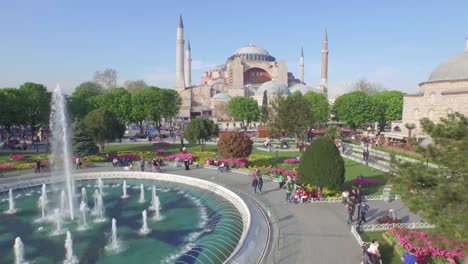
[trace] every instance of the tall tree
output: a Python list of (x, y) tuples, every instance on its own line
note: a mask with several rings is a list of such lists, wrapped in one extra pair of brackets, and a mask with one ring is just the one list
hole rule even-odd
[(179, 93), (174, 90), (170, 89), (161, 89), (162, 93), (162, 102), (163, 104), (162, 109), (163, 109), (162, 113), (163, 117), (168, 118), (172, 118), (176, 117), (179, 111), (182, 101), (180, 96)]
[(145, 90), (136, 90), (131, 93), (131, 104), (130, 121), (133, 122), (137, 123), (140, 129), (140, 134), (144, 134), (143, 125), (143, 121), (145, 121), (148, 117), (148, 104), (149, 100), (148, 96), (149, 92)]
[(467, 241), (468, 235), (468, 221), (466, 221), (466, 213), (468, 209), (468, 167), (468, 119), (460, 113), (453, 113), (444, 118), (437, 124), (426, 118), (421, 120), (422, 129), (432, 138), (433, 143), (423, 146), (419, 146), (417, 151), (440, 166), (436, 168), (428, 166), (424, 163), (416, 163), (400, 162), (395, 160), (391, 161), (396, 168), (395, 173), (390, 174), (395, 191), (400, 194), (408, 207), (414, 212), (420, 213), (427, 221), (436, 225), (436, 230), (450, 238), (462, 241)]
[(358, 91), (363, 92), (369, 95), (372, 95), (383, 90), (384, 90), (381, 84), (369, 82), (367, 79), (363, 78), (362, 78), (353, 83), (352, 87), (353, 91)]
[(75, 90), (70, 97), (70, 109), (71, 115), (73, 119), (82, 119), (88, 113), (96, 108), (92, 101), (94, 97), (101, 95), (104, 91), (103, 87), (97, 83), (93, 82), (84, 82), (79, 85)]
[(260, 118), (262, 123), (265, 124), (268, 122), (269, 118), (269, 109), (267, 92), (266, 89), (263, 94), (262, 103), (262, 105), (260, 111)]
[(248, 97), (234, 97), (229, 101), (228, 105), (231, 116), (236, 120), (242, 122), (242, 126), (247, 129), (251, 122), (259, 120), (260, 113), (259, 111), (258, 104), (254, 98)]
[(409, 145), (411, 138), (412, 134), (412, 130), (416, 128), (416, 125), (413, 123), (407, 123), (403, 125), (405, 126), (405, 127), (408, 131), (408, 137), (407, 142)]
[(22, 110), (24, 105), (23, 104), (24, 99), (21, 95), (18, 89), (14, 88), (2, 88), (0, 91), (0, 126), (4, 128), (9, 135), (11, 135), (13, 126), (22, 124), (25, 118), (24, 113)]
[(51, 108), (51, 93), (47, 91), (45, 85), (28, 82), (20, 86), (19, 91), (21, 95), (22, 99), (22, 106), (21, 110), (25, 114), (24, 118), (25, 123), (31, 127), (31, 131), (34, 136), (37, 128), (43, 125), (48, 124)]
[(269, 104), (269, 118), (267, 126), (267, 131), (269, 136), (273, 138), (280, 138), (282, 130), (281, 125), (280, 114), (280, 107), (284, 102), (287, 98), (278, 93), (276, 93)]
[(374, 120), (378, 122), (380, 131), (383, 132), (390, 121), (401, 120), (402, 116), (403, 104), (403, 93), (399, 91), (382, 91), (371, 95), (370, 100), (372, 101), (374, 112)]
[(345, 171), (344, 162), (334, 142), (328, 137), (321, 137), (312, 141), (312, 142), (307, 148), (301, 159), (298, 170), (298, 177), (301, 183), (306, 184), (312, 184), (319, 187), (320, 190), (323, 187), (339, 190), (343, 185), (345, 178)]
[(126, 123), (131, 121), (131, 116), (132, 102), (131, 95), (126, 89), (122, 88), (114, 88), (101, 95), (92, 98), (91, 100), (95, 108), (104, 107), (115, 113), (114, 114), (118, 117), (121, 122)]
[(148, 87), (144, 80), (138, 80), (132, 81), (128, 80), (124, 82), (124, 88), (131, 92), (137, 90), (142, 90)]
[(99, 151), (102, 152), (104, 148), (105, 143), (122, 137), (122, 136), (125, 131), (125, 126), (121, 123), (113, 112), (105, 108), (100, 108), (95, 110), (94, 110), (87, 114), (84, 119), (84, 123), (88, 129), (90, 129), (93, 135), (94, 139), (99, 145)]
[(303, 142), (308, 129), (313, 123), (312, 115), (310, 109), (310, 105), (308, 101), (304, 98), (300, 92), (296, 92), (288, 97), (280, 103), (278, 111), (278, 117), (279, 121), (280, 129), (289, 133), (295, 136), (297, 142)]
[(97, 153), (99, 149), (95, 142), (93, 138), (92, 132), (85, 126), (83, 122), (75, 122), (73, 126), (73, 139), (72, 137), (73, 153), (76, 155), (81, 157), (84, 156), (93, 155)]
[(101, 72), (102, 71), (96, 71), (94, 75), (94, 82), (95, 82), (99, 84), (106, 89), (116, 88), (117, 86), (117, 70), (108, 68)]
[(190, 121), (185, 128), (184, 133), (184, 137), (192, 144), (199, 144), (201, 147), (201, 151), (204, 151), (205, 142), (216, 136), (219, 131), (213, 121), (208, 119), (202, 118), (198, 118)]
[(310, 106), (310, 110), (312, 114), (312, 117), (315, 123), (323, 123), (328, 121), (330, 113), (330, 106), (327, 99), (324, 94), (312, 92), (307, 92), (304, 96), (305, 99), (309, 102)]
[(355, 129), (363, 124), (363, 123), (373, 121), (375, 117), (373, 114), (374, 105), (367, 94), (361, 91), (354, 91), (356, 92), (347, 93), (338, 97), (335, 101), (334, 106), (335, 118), (340, 121), (347, 123), (352, 129)]

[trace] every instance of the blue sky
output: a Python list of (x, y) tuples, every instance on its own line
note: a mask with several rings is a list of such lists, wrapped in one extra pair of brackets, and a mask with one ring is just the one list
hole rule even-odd
[(57, 82), (69, 92), (80, 83), (91, 79), (95, 71), (114, 67), (118, 72), (119, 83), (129, 80), (143, 79), (149, 84), (164, 87), (173, 87), (175, 76), (175, 36), (179, 13), (183, 15), (185, 27), (185, 39), (191, 42), (193, 64), (192, 83), (198, 83), (202, 73), (212, 66), (225, 63), (226, 58), (233, 54), (236, 49), (251, 42), (266, 49), (278, 59), (286, 60), (290, 71), (297, 76), (300, 47), (304, 46), (305, 58), (305, 81), (310, 84), (319, 84), (320, 77), (321, 48), (324, 28), (328, 28), (329, 44), (329, 72), (330, 94), (342, 93), (356, 79), (364, 77), (371, 81), (380, 83), (388, 89), (416, 92), (418, 83), (426, 80), (433, 68), (449, 57), (463, 52), (468, 31), (468, 1), (399, 0), (385, 1), (365, 0), (333, 1), (249, 1), (245, 0), (227, 1), (196, 1), (190, 0), (168, 1), (68, 0), (54, 1), (44, 0), (14, 1), (0, 0), (0, 87), (16, 87), (27, 81), (44, 83), (51, 89)]

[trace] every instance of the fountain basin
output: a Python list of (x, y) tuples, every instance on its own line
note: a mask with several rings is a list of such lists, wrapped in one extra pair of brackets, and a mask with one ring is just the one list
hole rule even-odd
[[(250, 227), (250, 211), (240, 197), (223, 187), (206, 181), (177, 175), (139, 172), (99, 172), (99, 173), (74, 174), (77, 189), (91, 185), (92, 188), (87, 187), (87, 196), (91, 197), (95, 187), (95, 179), (100, 178), (104, 179), (105, 191), (104, 203), (106, 207), (106, 222), (95, 224), (85, 231), (76, 230), (80, 219), (74, 222), (65, 222), (63, 227), (72, 233), (74, 240), (75, 254), (80, 261), (94, 261), (100, 263), (127, 263), (137, 261), (144, 263), (149, 260), (153, 263), (172, 263), (178, 261), (189, 263), (225, 263), (235, 255), (243, 243)], [(25, 245), (26, 259), (32, 262), (39, 254), (41, 246), (30, 244), (28, 250), (28, 242), (49, 238), (51, 245), (57, 244), (56, 256), (47, 257), (40, 263), (54, 263), (64, 259), (63, 241), (65, 236), (50, 237), (48, 232), (53, 229), (52, 224), (35, 224), (17, 227), (21, 232), (12, 234), (12, 231), (0, 236), (0, 255), (13, 259), (12, 247), (15, 236), (21, 236)], [(156, 184), (161, 202), (161, 214), (165, 219), (156, 222), (152, 218), (153, 212), (148, 211), (148, 225), (152, 231), (146, 236), (142, 236), (138, 233), (142, 225), (141, 212), (150, 206), (150, 199), (146, 199), (145, 203), (139, 203), (140, 188), (132, 188), (143, 183), (147, 198), (151, 196), (151, 185)], [(99, 244), (104, 248), (109, 239), (104, 235), (110, 233), (110, 220), (114, 216), (119, 222), (119, 239), (122, 239), (125, 254), (110, 255), (99, 249)], [(25, 192), (36, 191), (40, 193), (39, 185), (60, 182), (60, 179), (50, 177), (0, 186), (0, 191), (13, 187)], [(27, 220), (39, 216), (37, 206), (30, 209), (20, 209), (20, 215), (0, 215), (1, 222), (8, 217), (18, 217)], [(123, 179), (127, 179), (129, 199), (121, 199), (122, 188), (116, 186), (122, 186)], [(17, 207), (21, 208), (23, 200), (27, 200), (29, 196), (24, 196), (17, 201)], [(207, 219), (203, 225), (201, 217), (203, 213)], [(37, 203), (37, 194), (30, 197)], [(0, 203), (0, 208), (4, 209), (7, 203)], [(56, 195), (49, 193), (49, 201)], [(0, 227), (0, 234), (7, 231)], [(89, 240), (93, 240), (93, 248), (89, 244)], [(91, 200), (87, 205), (91, 207)], [(176, 227), (177, 222), (182, 225)], [(31, 233), (29, 240), (27, 233)], [(39, 226), (44, 229), (39, 231)], [(12, 241), (9, 236), (14, 236)], [(53, 251), (49, 249), (45, 252)]]

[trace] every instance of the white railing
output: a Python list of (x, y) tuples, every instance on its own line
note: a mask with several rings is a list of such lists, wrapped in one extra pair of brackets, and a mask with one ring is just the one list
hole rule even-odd
[(361, 246), (363, 245), (363, 241), (360, 235), (354, 226), (351, 227), (351, 232), (356, 239), (359, 245)]
[(346, 158), (362, 164), (365, 164), (370, 167), (386, 172), (390, 172), (389, 171), (388, 167), (385, 167), (376, 163), (372, 162), (367, 162), (367, 164), (366, 163), (366, 162), (358, 158), (354, 157), (351, 155), (347, 155), (343, 153), (341, 153), (341, 156), (344, 158)]
[(384, 231), (388, 230), (392, 227), (398, 228), (419, 229), (428, 229), (435, 228), (435, 226), (431, 224), (423, 222), (415, 222), (411, 223), (399, 223), (379, 224), (374, 224), (362, 225), (358, 227), (359, 231), (365, 231), (369, 232), (380, 231)]
[[(242, 218), (243, 224), (243, 229), (241, 237), (237, 246), (228, 258), (224, 263), (227, 263), (238, 253), (245, 241), (251, 225), (251, 215), (248, 207), (242, 199), (238, 195), (226, 188), (211, 182), (195, 178), (170, 174), (145, 172), (113, 171), (109, 171), (107, 172), (98, 172), (73, 174), (74, 180), (88, 180), (100, 178), (105, 179), (120, 179), (124, 178), (153, 180), (179, 183), (197, 187), (217, 194), (224, 198), (233, 204), (239, 212)], [(24, 180), (0, 185), (0, 191), (10, 189), (26, 188), (34, 186), (59, 182), (64, 181), (64, 177), (43, 177), (30, 180)]]

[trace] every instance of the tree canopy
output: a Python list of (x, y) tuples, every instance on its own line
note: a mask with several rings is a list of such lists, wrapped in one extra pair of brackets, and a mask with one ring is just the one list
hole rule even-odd
[(212, 138), (217, 136), (219, 129), (215, 123), (211, 120), (203, 118), (197, 118), (190, 121), (185, 128), (184, 133), (184, 137), (192, 144), (200, 144), (202, 152), (204, 149), (205, 143)]
[(253, 142), (246, 134), (241, 132), (234, 131), (232, 132), (225, 132), (221, 134), (219, 139), (218, 146), (218, 152), (222, 157), (231, 158), (245, 158), (249, 156), (252, 151)]
[(73, 126), (73, 136), (72, 141), (73, 149), (73, 153), (78, 156), (83, 157), (81, 156), (93, 155), (98, 152), (98, 147), (93, 139), (92, 132), (85, 126), (83, 122), (76, 122)]
[(468, 237), (468, 222), (465, 217), (468, 209), (468, 119), (459, 113), (450, 114), (438, 123), (433, 122), (426, 118), (421, 120), (422, 129), (431, 137), (433, 142), (425, 146), (418, 145), (418, 151), (430, 161), (440, 166), (436, 168), (429, 166), (425, 163), (414, 163), (391, 161), (397, 170), (390, 175), (395, 191), (400, 194), (408, 207), (414, 212), (420, 213), (427, 221), (436, 225), (436, 230), (453, 239), (466, 241)]
[(335, 117), (338, 121), (342, 121), (346, 123), (353, 129), (355, 129), (364, 123), (367, 122), (373, 121), (375, 116), (373, 113), (373, 104), (369, 96), (365, 93), (361, 91), (354, 91), (356, 92), (347, 93), (338, 97), (334, 103), (334, 109)]
[(279, 105), (278, 112), (279, 125), (281, 130), (286, 131), (291, 134), (295, 136), (298, 141), (303, 141), (307, 132), (308, 128), (313, 124), (312, 112), (310, 110), (310, 106), (309, 102), (304, 98), (300, 92), (297, 92), (285, 98), (285, 100), (281, 101)]
[(385, 127), (388, 125), (389, 121), (400, 120), (402, 119), (403, 101), (403, 93), (399, 91), (382, 91), (371, 95), (370, 100), (372, 101), (374, 113), (373, 114), (375, 115), (373, 119), (378, 122), (380, 131), (384, 131)]
[(244, 129), (251, 124), (250, 123), (254, 121), (258, 121), (260, 116), (260, 112), (256, 100), (250, 97), (234, 97), (229, 101), (228, 105), (229, 111), (231, 115), (234, 119), (238, 121), (242, 121)]
[(84, 123), (88, 129), (92, 132), (94, 139), (99, 145), (100, 153), (103, 150), (105, 143), (122, 137), (125, 131), (125, 126), (121, 123), (113, 112), (105, 108), (101, 108), (94, 110), (87, 114), (84, 119)]
[(312, 141), (312, 142), (307, 148), (300, 161), (298, 172), (298, 176), (301, 183), (306, 184), (311, 184), (320, 187), (325, 187), (338, 190), (342, 187), (345, 179), (345, 171), (344, 162), (334, 142), (328, 137), (321, 137)]
[(263, 124), (266, 124), (269, 120), (269, 107), (267, 91), (265, 90), (263, 94), (262, 103), (260, 110), (260, 119)]
[(304, 99), (305, 99), (309, 102), (310, 106), (311, 115), (315, 123), (323, 123), (328, 121), (330, 113), (330, 106), (327, 99), (323, 94), (312, 92), (308, 92), (304, 95)]
[(23, 97), (17, 88), (2, 88), (0, 91), (0, 126), (2, 127), (10, 134), (12, 133), (11, 128), (16, 125), (23, 124), (24, 122), (25, 116), (22, 110), (23, 108)]
[(73, 119), (81, 119), (92, 110), (96, 109), (96, 107), (93, 103), (93, 98), (102, 94), (103, 94), (104, 90), (102, 86), (96, 83), (92, 82), (84, 82), (79, 85), (75, 90), (70, 97), (70, 109), (71, 115)]
[(28, 82), (20, 86), (19, 91), (21, 95), (22, 100), (20, 101), (22, 106), (21, 111), (24, 115), (25, 124), (30, 125), (32, 134), (34, 134), (37, 128), (43, 125), (48, 124), (50, 116), (51, 106), (51, 93), (47, 91), (45, 85)]

